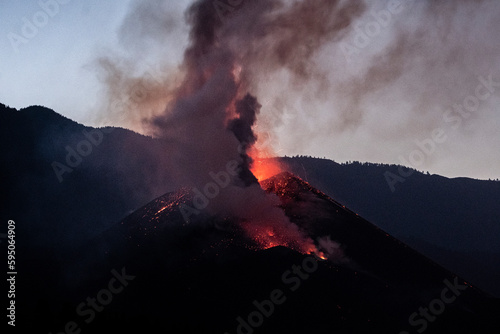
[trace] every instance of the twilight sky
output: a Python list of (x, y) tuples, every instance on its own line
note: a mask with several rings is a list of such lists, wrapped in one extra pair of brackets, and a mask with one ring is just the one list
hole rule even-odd
[[(263, 107), (258, 122), (260, 145), (271, 145), (278, 155), (309, 155), (329, 158), (339, 162), (350, 160), (403, 164), (417, 169), (451, 177), (500, 178), (500, 1), (429, 1), (423, 0), (405, 1), (403, 6), (393, 6), (397, 1), (378, 0), (369, 2), (351, 27), (333, 40), (322, 40), (322, 46), (308, 61), (313, 74), (298, 80), (285, 70), (270, 72), (262, 71), (262, 80), (255, 84), (254, 91)], [(161, 102), (117, 113), (109, 111), (109, 99), (127, 99), (124, 78), (148, 78), (158, 83), (173, 82), (179, 73), (176, 69), (188, 43), (188, 30), (183, 13), (191, 1), (136, 1), (59, 0), (57, 7), (54, 1), (0, 1), (0, 102), (18, 108), (41, 104), (86, 125), (119, 125), (143, 132), (144, 109), (153, 114), (160, 112)], [(111, 80), (108, 71), (110, 67), (119, 69)]]

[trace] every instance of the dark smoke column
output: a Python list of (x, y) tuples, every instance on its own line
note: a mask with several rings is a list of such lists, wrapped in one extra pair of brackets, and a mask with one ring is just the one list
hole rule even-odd
[(240, 155), (243, 161), (240, 166), (240, 171), (239, 176), (243, 181), (246, 186), (250, 185), (254, 183), (258, 183), (257, 179), (250, 170), (252, 162), (252, 158), (247, 154), (247, 150), (256, 142), (257, 138), (256, 134), (253, 132), (252, 127), (255, 123), (258, 112), (259, 113), (261, 106), (255, 97), (249, 94), (248, 94), (242, 99), (236, 102), (236, 113), (239, 117), (230, 121), (227, 128), (232, 131), (240, 143), (241, 150)]
[(280, 199), (264, 191), (251, 171), (252, 160), (249, 153), (257, 141), (257, 136), (252, 128), (256, 123), (261, 107), (256, 96), (262, 76), (283, 70), (289, 72), (295, 82), (305, 82), (321, 76), (322, 71), (316, 68), (312, 59), (316, 52), (329, 40), (337, 38), (350, 24), (352, 19), (362, 13), (361, 1), (311, 0), (295, 1), (263, 0), (246, 0), (222, 20), (213, 0), (198, 0), (187, 9), (186, 18), (190, 28), (190, 43), (184, 54), (184, 59), (181, 68), (182, 79), (169, 94), (169, 101), (163, 114), (154, 119), (158, 134), (171, 142), (175, 153), (169, 152), (169, 158), (177, 164), (176, 175), (184, 186), (204, 187), (210, 180), (208, 174), (223, 170), (229, 161), (238, 161), (240, 168), (239, 177), (211, 200), (206, 210), (219, 217), (228, 217), (245, 230), (246, 234), (260, 246), (279, 245), (290, 247), (304, 253), (318, 252), (314, 242), (294, 224), (288, 218), (280, 207)]

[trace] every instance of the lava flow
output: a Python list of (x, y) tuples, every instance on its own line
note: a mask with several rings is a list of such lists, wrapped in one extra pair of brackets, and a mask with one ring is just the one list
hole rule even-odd
[(259, 222), (253, 221), (241, 224), (248, 237), (254, 241), (258, 249), (267, 249), (278, 246), (283, 246), (297, 251), (303, 254), (312, 254), (321, 259), (326, 260), (325, 254), (319, 250), (311, 239), (307, 237), (304, 237), (303, 233), (298, 229), (296, 225), (290, 223), (286, 225), (279, 226), (276, 222)]

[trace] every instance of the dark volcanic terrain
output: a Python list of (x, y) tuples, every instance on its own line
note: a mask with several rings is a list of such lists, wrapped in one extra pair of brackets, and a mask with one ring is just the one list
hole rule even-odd
[[(263, 188), (278, 195), (286, 215), (320, 246), (320, 238), (329, 237), (332, 247), (328, 261), (309, 254), (302, 254), (282, 246), (262, 249), (239, 228), (238, 222), (202, 214), (188, 225), (183, 220), (177, 205), (190, 202), (191, 194), (186, 190), (167, 194), (147, 204), (74, 253), (66, 255), (58, 265), (58, 275), (44, 266), (35, 276), (40, 281), (31, 289), (21, 284), (20, 291), (31, 292), (22, 303), (28, 307), (24, 323), (33, 325), (32, 329), (61, 330), (67, 321), (74, 321), (87, 332), (98, 333), (127, 330), (190, 333), (202, 331), (206, 333), (279, 333), (396, 333), (405, 330), (412, 332), (425, 327), (427, 333), (447, 333), (496, 332), (491, 328), (499, 309), (495, 300), (400, 242), (300, 179), (286, 172), (261, 183)], [(108, 286), (113, 269), (134, 276), (125, 288), (87, 324), (88, 316), (82, 316), (76, 311), (79, 304)], [(423, 315), (414, 316), (412, 325), (408, 319), (413, 313), (429, 307), (440, 312), (428, 322)], [(274, 296), (278, 303), (266, 309), (269, 316), (256, 317), (257, 304), (264, 305)], [(38, 286), (51, 277), (58, 283), (44, 282), (54, 289), (48, 297)], [(444, 312), (438, 308), (442, 298), (446, 299)], [(256, 328), (244, 327), (253, 322)], [(42, 257), (38, 261), (51, 261)], [(454, 293), (451, 286), (458, 286)]]

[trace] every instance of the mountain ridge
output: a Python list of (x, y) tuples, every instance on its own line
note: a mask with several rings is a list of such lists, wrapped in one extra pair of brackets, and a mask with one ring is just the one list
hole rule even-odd
[[(165, 319), (163, 329), (185, 325), (192, 332), (197, 324), (187, 324), (192, 316), (200, 317), (209, 332), (233, 332), (238, 324), (236, 320), (252, 312), (252, 299), (261, 301), (278, 288), (290, 299), (281, 310), (263, 323), (258, 332), (263, 333), (281, 332), (302, 333), (313, 320), (319, 333), (336, 332), (385, 333), (389, 330), (395, 332), (409, 327), (408, 316), (436, 297), (447, 284), (467, 284), (467, 288), (460, 295), (460, 299), (446, 306), (447, 311), (429, 326), (428, 333), (467, 333), (473, 328), (486, 328), (496, 308), (494, 300), (446, 270), (406, 246), (305, 182), (286, 172), (262, 182), (264, 189), (281, 197), (281, 207), (292, 221), (311, 237), (327, 234), (342, 244), (350, 261), (340, 263), (312, 259), (312, 255), (302, 254), (283, 246), (260, 249), (238, 229), (224, 228), (218, 225), (219, 218), (207, 214), (197, 222), (186, 225), (177, 207), (187, 200), (184, 191), (168, 193), (143, 206), (109, 231), (89, 249), (102, 249), (101, 253), (93, 258), (109, 258), (107, 266), (118, 267), (126, 265), (129, 271), (142, 277), (141, 285), (147, 284), (146, 295), (154, 292), (162, 300), (166, 297), (189, 308), (190, 314), (184, 314), (179, 311), (162, 315)], [(291, 265), (315, 261), (317, 268), (309, 272), (311, 276), (298, 281), (287, 270)], [(154, 320), (154, 309), (165, 307), (152, 300), (140, 311)], [(136, 290), (129, 298), (139, 305), (144, 298), (142, 289), (140, 296)], [(206, 322), (217, 314), (219, 323)], [(289, 318), (298, 319), (292, 324), (286, 324)], [(109, 243), (114, 238), (122, 239), (117, 243)], [(292, 294), (288, 289), (292, 287), (298, 290)], [(99, 326), (108, 326), (107, 321)], [(234, 221), (227, 224), (238, 224)]]
[[(5, 147), (1, 169), (8, 195), (4, 203), (8, 210), (2, 210), (2, 219), (13, 219), (19, 222), (19, 227), (30, 242), (43, 244), (50, 241), (54, 248), (60, 247), (54, 242), (76, 247), (121, 219), (131, 212), (164, 193), (176, 189), (166, 172), (168, 164), (168, 145), (121, 128), (106, 135), (102, 144), (93, 148), (93, 152), (59, 182), (51, 166), (53, 161), (65, 162), (66, 146), (76, 147), (85, 137), (81, 130), (91, 131), (97, 129), (78, 124), (47, 108), (31, 107), (28, 113), (0, 105), (1, 135), (3, 143), (13, 143)], [(341, 164), (328, 160), (298, 157), (292, 158), (285, 157), (278, 159), (292, 172), (376, 225), (428, 256), (437, 251), (427, 243), (443, 249), (433, 259), (465, 277), (474, 277), (476, 282), (500, 297), (500, 288), (496, 283), (500, 277), (500, 268), (491, 259), (500, 258), (500, 209), (497, 204), (500, 193), (500, 183), (466, 178), (451, 179), (416, 172), (391, 192), (383, 175), (385, 171), (397, 172), (398, 165)], [(465, 261), (460, 252), (476, 255)], [(37, 131), (26, 132), (25, 123)], [(35, 117), (39, 110), (45, 117)]]

